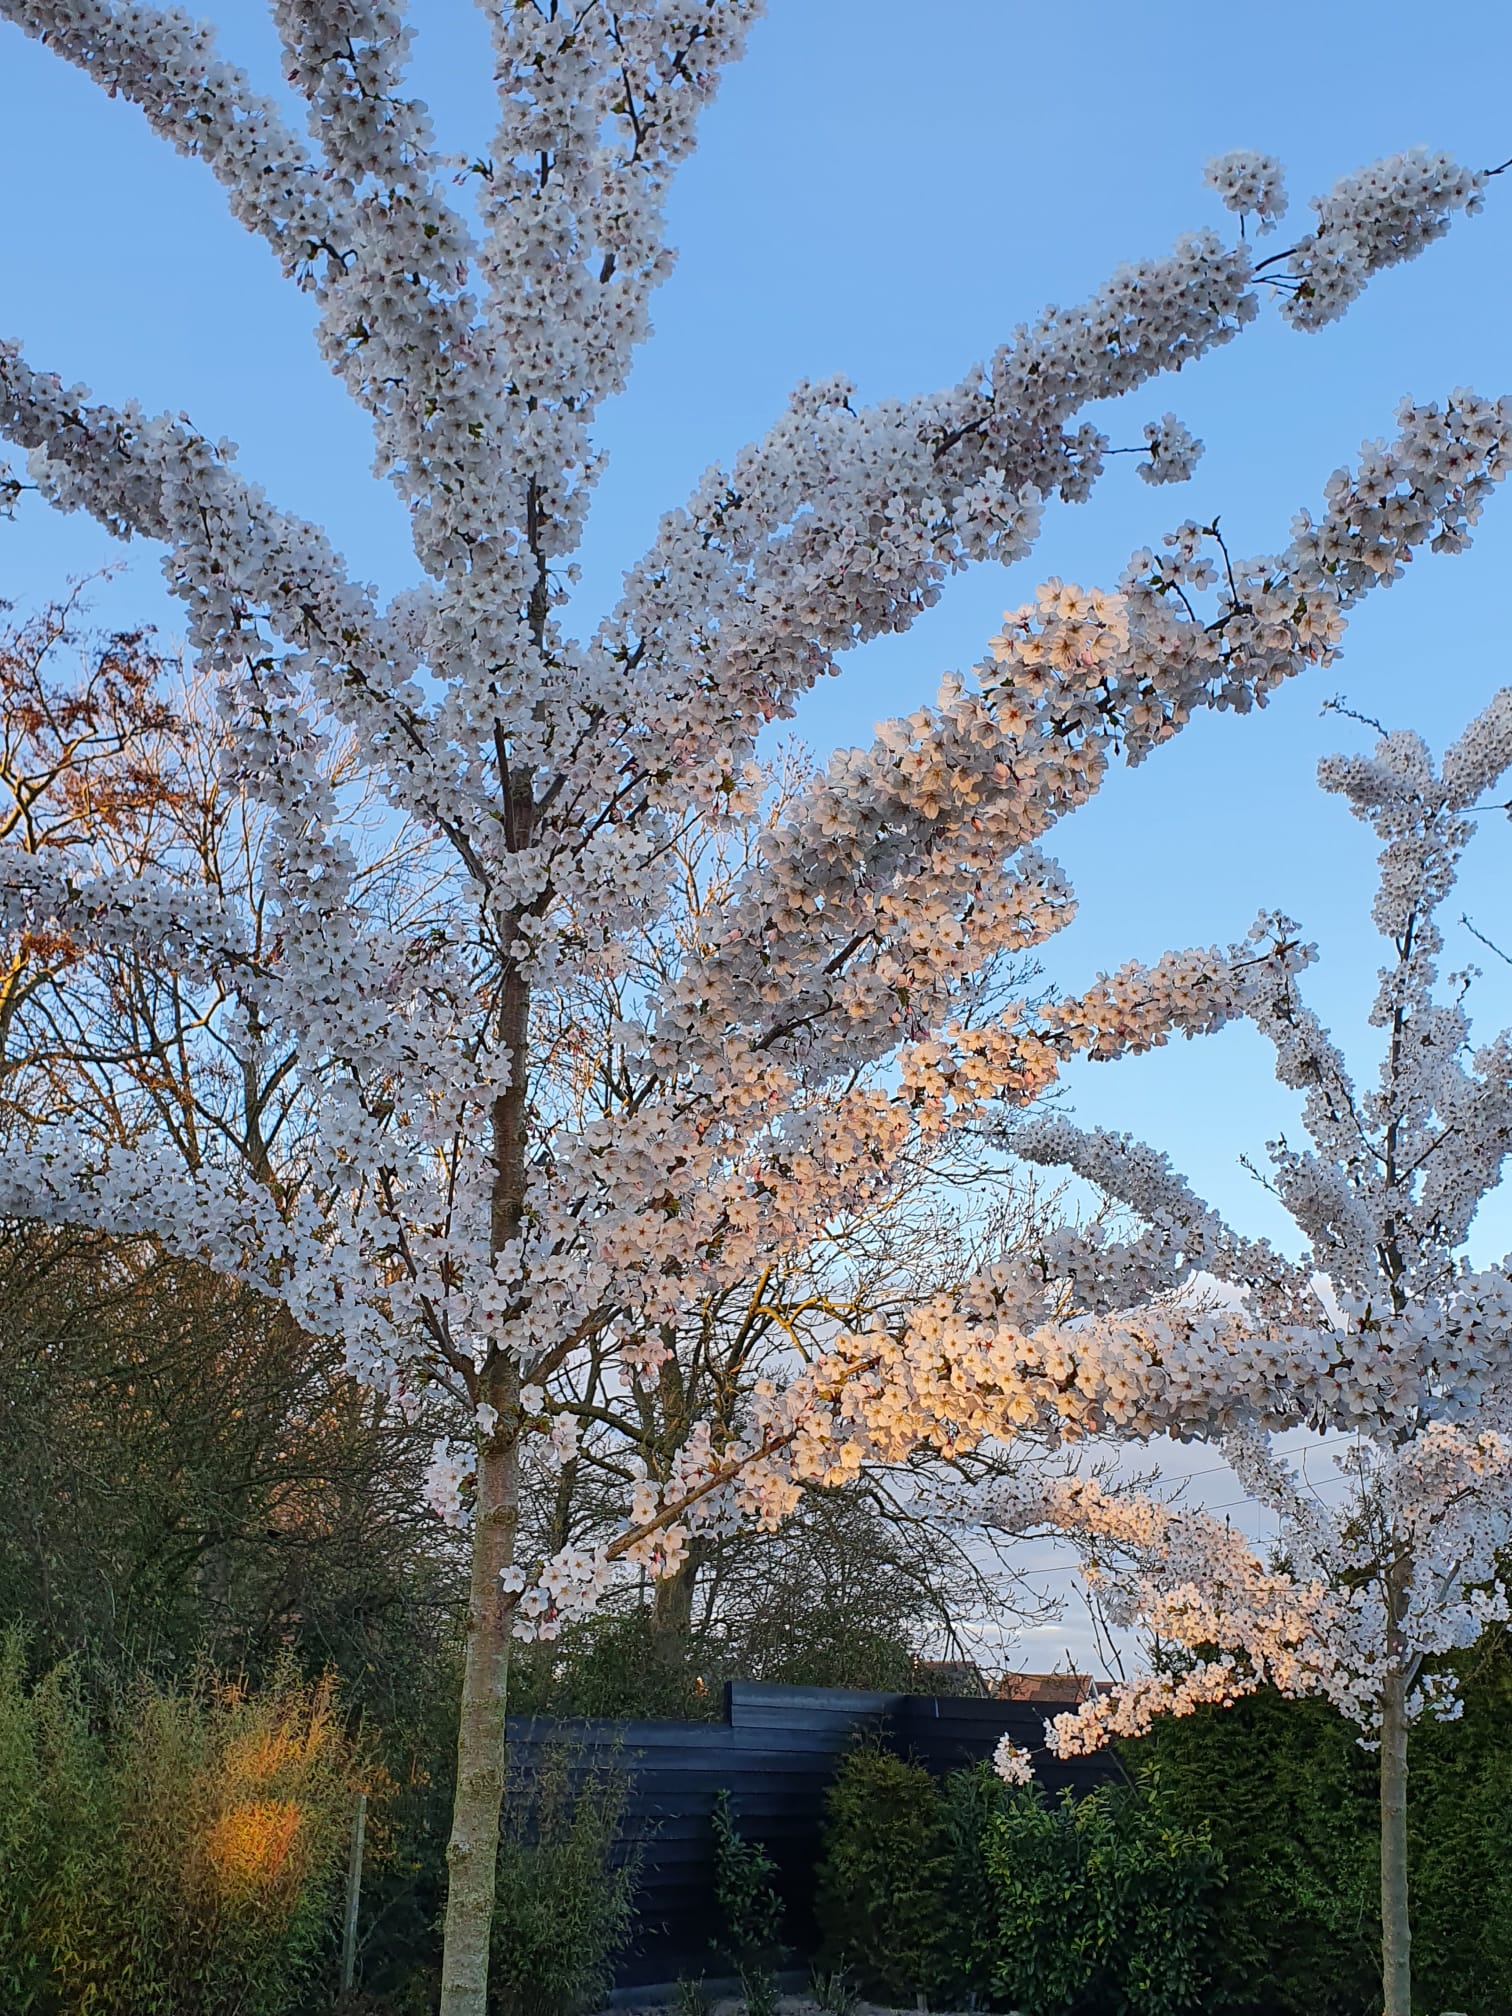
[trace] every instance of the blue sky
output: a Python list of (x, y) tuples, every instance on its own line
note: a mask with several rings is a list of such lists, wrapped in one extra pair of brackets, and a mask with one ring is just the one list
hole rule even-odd
[[(654, 303), (655, 337), (601, 432), (610, 454), (585, 554), (584, 609), (602, 607), (664, 508), (775, 418), (794, 379), (845, 369), (869, 398), (948, 383), (1048, 302), (1080, 298), (1121, 260), (1165, 250), (1180, 231), (1228, 221), (1201, 181), (1208, 156), (1241, 145), (1283, 156), (1297, 223), (1308, 196), (1372, 157), (1421, 141), (1483, 166), (1512, 154), (1503, 93), (1474, 86), (1504, 66), (1509, 35), (1500, 9), (1457, 9), (1453, 37), (1429, 36), (1423, 11), (1391, 0), (1369, 11), (1290, 0), (1173, 17), (1107, 0), (1032, 9), (1000, 0), (773, 0), (744, 63), (727, 81), (669, 206), (680, 266)], [(414, 575), (399, 506), (371, 477), (365, 425), (313, 353), (308, 304), (282, 284), (266, 251), (229, 222), (212, 178), (156, 142), (136, 115), (10, 27), (0, 27), (0, 333), (24, 337), (31, 359), (116, 401), (133, 394), (240, 442), (243, 464), (285, 505), (327, 523), (353, 567), (391, 592)], [(1365, 734), (1318, 711), (1329, 693), (1442, 744), (1509, 675), (1504, 585), (1512, 555), (1512, 495), (1498, 497), (1469, 557), (1424, 561), (1354, 622), (1342, 665), (1288, 691), (1263, 718), (1207, 720), (1064, 827), (1055, 842), (1083, 901), (1077, 923), (1047, 950), (1049, 975), (1070, 986), (1125, 958), (1238, 936), (1262, 906), (1287, 909), (1325, 949), (1312, 994), (1365, 1064), (1373, 1056), (1364, 1017), (1379, 953), (1369, 925), (1371, 837), (1312, 781), (1317, 756)], [(876, 718), (932, 696), (941, 672), (975, 662), (1002, 615), (1047, 574), (1111, 582), (1127, 554), (1185, 516), (1218, 513), (1241, 552), (1271, 548), (1363, 437), (1388, 433), (1400, 398), (1511, 390), (1512, 175), (1494, 185), (1486, 215), (1380, 282), (1343, 323), (1315, 337), (1293, 334), (1273, 316), (1223, 353), (1096, 419), (1124, 442), (1169, 407), (1208, 443), (1194, 483), (1155, 492), (1117, 462), (1087, 507), (1053, 509), (1027, 563), (965, 576), (909, 635), (867, 648), (806, 705), (797, 727), (818, 751), (867, 737)], [(1081, 1117), (1145, 1134), (1253, 1230), (1279, 1230), (1272, 1208), (1237, 1164), (1295, 1116), (1256, 1038), (1239, 1030), (1146, 1059), (1077, 1073), (1070, 1087)], [(491, 121), (487, 47), (465, 0), (418, 0), (417, 84), (450, 148), (486, 147)], [(123, 554), (100, 531), (31, 508), (0, 532), (0, 591), (24, 602)], [(1463, 904), (1490, 934), (1512, 943), (1508, 830), (1495, 822), (1473, 853)], [(136, 549), (96, 605), (103, 620), (176, 622), (150, 551)], [(216, 11), (226, 49), (275, 89), (277, 47), (261, 6), (226, 0)], [(1484, 1030), (1512, 1018), (1512, 969), (1488, 966), (1476, 997)], [(1512, 1244), (1512, 1215), (1494, 1208), (1483, 1226), (1484, 1253)]]

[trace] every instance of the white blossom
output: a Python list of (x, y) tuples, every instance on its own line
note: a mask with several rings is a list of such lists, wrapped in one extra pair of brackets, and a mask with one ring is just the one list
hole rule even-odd
[(1011, 1786), (1018, 1787), (1026, 1786), (1034, 1781), (1035, 1773), (1031, 1756), (1028, 1750), (1016, 1744), (1006, 1733), (1000, 1739), (994, 1750), (993, 1767), (998, 1777)]
[(1138, 473), (1143, 480), (1153, 485), (1184, 481), (1190, 479), (1204, 446), (1174, 414), (1167, 413), (1159, 422), (1146, 423), (1143, 431), (1148, 445), (1148, 459), (1139, 462)]
[(1273, 156), (1252, 150), (1236, 150), (1209, 160), (1203, 174), (1207, 185), (1219, 193), (1226, 208), (1241, 215), (1252, 214), (1257, 218), (1261, 232), (1272, 230), (1287, 208), (1282, 164)]
[(1485, 174), (1465, 169), (1442, 151), (1417, 148), (1382, 160), (1342, 180), (1327, 196), (1312, 201), (1319, 220), (1314, 234), (1303, 240), (1287, 268), (1290, 292), (1280, 311), (1298, 328), (1317, 329), (1340, 316), (1376, 272), (1417, 255), (1426, 245), (1445, 233), (1456, 210), (1474, 214), (1484, 201)]

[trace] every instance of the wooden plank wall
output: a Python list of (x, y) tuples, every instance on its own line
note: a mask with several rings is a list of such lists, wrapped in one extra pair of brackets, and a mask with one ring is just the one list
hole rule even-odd
[(717, 1723), (510, 1718), (511, 1769), (526, 1772), (544, 1744), (564, 1741), (586, 1766), (613, 1762), (632, 1778), (626, 1834), (638, 1843), (642, 1859), (637, 1936), (615, 1971), (618, 1986), (631, 1987), (723, 1971), (714, 1952), (716, 1920), (711, 1814), (717, 1792), (726, 1790), (741, 1833), (764, 1844), (777, 1864), (787, 1915), (787, 1936), (800, 1960), (812, 1957), (816, 1941), (812, 1901), (825, 1794), (841, 1754), (858, 1732), (873, 1728), (890, 1748), (915, 1757), (937, 1775), (989, 1757), (1004, 1732), (1034, 1751), (1040, 1782), (1052, 1793), (1067, 1785), (1080, 1793), (1117, 1771), (1106, 1759), (1081, 1759), (1062, 1766), (1042, 1750), (1045, 1710), (1036, 1704), (737, 1683), (726, 1688), (724, 1720)]

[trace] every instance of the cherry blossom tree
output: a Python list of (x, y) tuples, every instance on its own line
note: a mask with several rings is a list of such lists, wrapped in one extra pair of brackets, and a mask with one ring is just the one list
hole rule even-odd
[[(591, 1604), (618, 1564), (669, 1573), (708, 1521), (781, 1518), (805, 1478), (843, 1479), (893, 1446), (955, 1450), (944, 1401), (973, 1387), (997, 1291), (994, 1262), (905, 1320), (878, 1312), (784, 1386), (760, 1385), (739, 1424), (691, 1434), (664, 1478), (632, 1478), (616, 1536), (539, 1562), (516, 1558), (521, 1451), (550, 1437), (549, 1386), (575, 1353), (614, 1352), (632, 1380), (656, 1380), (668, 1324), (796, 1252), (875, 1193), (903, 1153), (1045, 1088), (1066, 1056), (1133, 1049), (1240, 1011), (1257, 981), (1240, 962), (1183, 954), (1049, 1006), (980, 1007), (987, 982), (1067, 919), (1071, 892), (1036, 842), (1096, 789), (1114, 755), (1144, 756), (1201, 707), (1247, 708), (1335, 649), (1349, 608), (1424, 545), (1461, 547), (1512, 444), (1512, 409), (1465, 394), (1411, 409), (1275, 553), (1242, 563), (1189, 524), (1107, 595), (1051, 584), (975, 675), (831, 763), (795, 798), (665, 978), (629, 993), (612, 1033), (610, 1103), (577, 1121), (550, 1035), (578, 990), (627, 974), (646, 931), (677, 910), (676, 843), (760, 819), (759, 737), (853, 646), (908, 626), (960, 567), (1027, 554), (1048, 498), (1085, 499), (1110, 446), (1085, 411), (1196, 361), (1249, 325), (1268, 286), (1293, 325), (1314, 329), (1482, 201), (1487, 178), (1433, 152), (1403, 154), (1338, 184), (1295, 245), (1257, 264), (1244, 232), (1283, 213), (1278, 164), (1231, 156), (1208, 176), (1241, 229), (1183, 237), (1171, 255), (1122, 268), (1083, 305), (1048, 311), (943, 392), (861, 408), (844, 380), (800, 386), (773, 428), (668, 513), (605, 621), (574, 638), (564, 612), (597, 466), (592, 424), (647, 331), (648, 295), (669, 268), (661, 203), (725, 66), (738, 58), (757, 0), (484, 5), (498, 84), (499, 130), (470, 168), (479, 220), (470, 226), (405, 75), (408, 28), (387, 0), (273, 0), (288, 84), (309, 113), (310, 145), (183, 14), (104, 0), (0, 0), (0, 13), (86, 71), (221, 181), (232, 209), (316, 305), (320, 351), (373, 423), (377, 466), (407, 506), (422, 583), (379, 603), (314, 527), (275, 507), (189, 419), (99, 403), (0, 346), (0, 433), (29, 455), (29, 481), (50, 504), (160, 545), (199, 666), (219, 683), (228, 734), (221, 776), (266, 817), (255, 930), (211, 888), (138, 866), (87, 873), (39, 853), (0, 856), (4, 924), (154, 961), (215, 993), (214, 1040), (253, 1073), (290, 1054), (308, 1121), (309, 1164), (292, 1200), (235, 1153), (189, 1167), (172, 1146), (44, 1129), (0, 1165), (0, 1208), (151, 1235), (265, 1290), (402, 1404), (450, 1393), (464, 1446), (437, 1465), (437, 1495), (469, 1494), (473, 1555), (442, 1987), (447, 2016), (482, 2016), (495, 1868), (510, 1630), (550, 1631)], [(452, 862), (449, 900), (417, 927), (371, 900), (334, 751)], [(1145, 430), (1144, 472), (1159, 482), (1188, 473), (1198, 444), (1168, 415)], [(1009, 1382), (984, 1434), (1055, 1416), (1065, 1392)], [(1145, 1362), (1127, 1338), (1087, 1419)], [(1257, 971), (1291, 956), (1267, 939)]]
[[(1297, 1260), (1229, 1230), (1152, 1149), (1050, 1118), (1028, 1123), (1015, 1137), (1031, 1160), (1069, 1165), (1130, 1209), (1138, 1237), (1084, 1241), (1069, 1257), (1081, 1303), (1091, 1311), (1155, 1312), (1206, 1279), (1221, 1287), (1241, 1385), (1274, 1379), (1272, 1417), (1351, 1432), (1343, 1498), (1326, 1503), (1262, 1432), (1238, 1427), (1221, 1444), (1243, 1486), (1277, 1517), (1278, 1535), (1268, 1558), (1225, 1521), (1204, 1511), (1074, 1478), (999, 1483), (986, 1514), (998, 1526), (1064, 1532), (1087, 1548), (1087, 1572), (1117, 1622), (1143, 1624), (1178, 1659), (1053, 1721), (1049, 1742), (1063, 1755), (1146, 1730), (1156, 1717), (1235, 1699), (1262, 1686), (1327, 1699), (1380, 1745), (1382, 1964), (1387, 2016), (1411, 2016), (1406, 1824), (1408, 1725), (1417, 1713), (1456, 1714), (1454, 1678), (1442, 1659), (1510, 1615), (1503, 1566), (1512, 1530), (1512, 1290), (1509, 1263), (1476, 1269), (1464, 1253), (1474, 1216), (1512, 1151), (1512, 1031), (1473, 1046), (1464, 1004), (1469, 976), (1451, 975), (1447, 999), (1435, 989), (1441, 915), (1477, 811), (1512, 766), (1512, 689), (1502, 689), (1437, 767), (1416, 735), (1386, 734), (1372, 756), (1329, 759), (1321, 777), (1383, 841), (1374, 921), (1390, 944), (1370, 1019), (1385, 1043), (1376, 1089), (1359, 1092), (1336, 1045), (1302, 1001), (1291, 972), (1272, 962), (1244, 1011), (1274, 1046), (1280, 1082), (1303, 1093), (1307, 1147), (1271, 1143), (1271, 1183), (1306, 1242)], [(1166, 1380), (1182, 1382), (1184, 1367), (1168, 1359)]]

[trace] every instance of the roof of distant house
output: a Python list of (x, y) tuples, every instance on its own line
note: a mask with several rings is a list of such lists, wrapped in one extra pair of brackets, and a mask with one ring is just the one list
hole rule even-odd
[(1002, 1674), (991, 1688), (994, 1699), (1076, 1707), (1094, 1695), (1112, 1691), (1113, 1683), (1075, 1672), (1034, 1673), (1023, 1672)]

